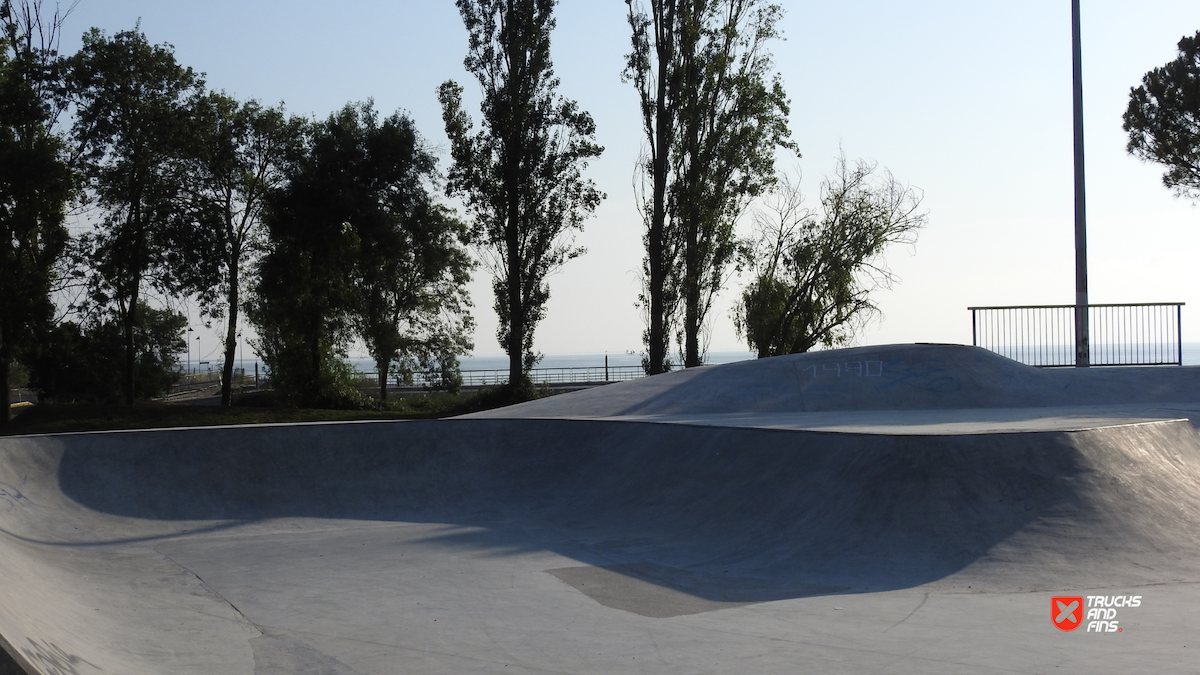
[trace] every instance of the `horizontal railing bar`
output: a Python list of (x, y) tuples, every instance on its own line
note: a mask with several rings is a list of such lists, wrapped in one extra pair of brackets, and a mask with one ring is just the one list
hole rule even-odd
[[(984, 310), (1036, 309), (1073, 309), (1076, 305), (1027, 305), (1023, 306), (984, 306), (968, 307), (967, 311)], [(1158, 303), (1126, 303), (1104, 304), (1089, 304), (1088, 308), (1113, 307), (1134, 307), (1185, 306), (1187, 303), (1179, 302), (1162, 302)]]

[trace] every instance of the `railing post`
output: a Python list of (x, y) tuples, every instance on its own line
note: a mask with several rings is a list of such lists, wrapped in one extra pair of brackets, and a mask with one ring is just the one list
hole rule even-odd
[(1177, 353), (1178, 365), (1182, 365), (1182, 337), (1181, 314), (1181, 304), (1176, 304), (1176, 311)]

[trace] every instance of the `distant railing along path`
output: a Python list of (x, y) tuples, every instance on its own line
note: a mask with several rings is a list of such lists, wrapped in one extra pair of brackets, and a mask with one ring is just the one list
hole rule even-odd
[[(1090, 364), (1098, 366), (1143, 365), (1182, 365), (1181, 303), (1141, 303), (1137, 304), (1105, 304), (1089, 305)], [(1029, 365), (1045, 367), (1075, 366), (1075, 307), (1071, 305), (1040, 305), (1036, 306), (971, 307), (973, 344)]]
[[(646, 376), (641, 366), (585, 366), (580, 367), (534, 368), (529, 373), (530, 380), (536, 385), (595, 385), (635, 379)], [(508, 382), (509, 369), (485, 369), (483, 370), (462, 370), (463, 386), (470, 387), (498, 386)], [(412, 374), (412, 383), (397, 385), (401, 387), (433, 387), (436, 383), (436, 377), (418, 372)], [(378, 372), (371, 371), (359, 373), (365, 378), (378, 378)]]

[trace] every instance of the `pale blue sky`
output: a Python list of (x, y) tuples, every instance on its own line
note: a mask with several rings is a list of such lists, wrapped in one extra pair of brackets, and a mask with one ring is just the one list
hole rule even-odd
[[(924, 341), (970, 342), (969, 305), (1073, 303), (1074, 294), (1070, 69), (1070, 2), (1065, 0), (784, 2), (786, 40), (771, 47), (793, 104), (792, 125), (810, 204), (815, 204), (820, 177), (831, 170), (840, 145), (850, 158), (871, 158), (923, 192), (931, 220), (914, 249), (892, 249), (887, 260), (902, 282), (876, 296), (885, 316), (860, 337), (863, 344)], [(474, 96), (476, 86), (462, 68), (466, 35), (451, 0), (325, 2), (265, 0), (83, 0), (67, 22), (64, 52), (76, 49), (79, 35), (94, 25), (112, 33), (140, 23), (149, 40), (174, 44), (179, 61), (207, 74), (208, 87), (268, 103), (284, 102), (295, 113), (324, 117), (347, 102), (373, 98), (380, 112), (405, 109), (444, 159), (446, 142), (433, 90), (445, 79), (456, 79)], [(1194, 260), (1200, 248), (1200, 210), (1173, 198), (1160, 182), (1161, 170), (1127, 156), (1121, 120), (1129, 91), (1146, 71), (1174, 58), (1179, 38), (1200, 31), (1200, 4), (1194, 0), (1082, 1), (1092, 303), (1184, 301), (1185, 340), (1200, 341), (1200, 277)], [(562, 0), (552, 52), (564, 93), (594, 115), (606, 153), (588, 173), (609, 196), (578, 240), (590, 251), (553, 278), (548, 317), (538, 329), (535, 347), (548, 354), (639, 350), (642, 327), (636, 307), (642, 231), (630, 187), (641, 142), (634, 91), (618, 78), (629, 43), (624, 0)], [(477, 354), (499, 354), (488, 281), (482, 269), (476, 279)], [(742, 350), (727, 313), (741, 283), (735, 279), (715, 314), (711, 350)], [(216, 336), (204, 334), (202, 352), (216, 347)]]

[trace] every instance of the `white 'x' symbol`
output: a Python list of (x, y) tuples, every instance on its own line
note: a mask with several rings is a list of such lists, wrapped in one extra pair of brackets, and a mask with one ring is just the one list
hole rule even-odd
[(1077, 622), (1073, 615), (1073, 613), (1079, 605), (1079, 601), (1076, 600), (1067, 605), (1060, 601), (1055, 601), (1060, 612), (1060, 613), (1054, 623), (1062, 623), (1068, 620), (1073, 623)]

